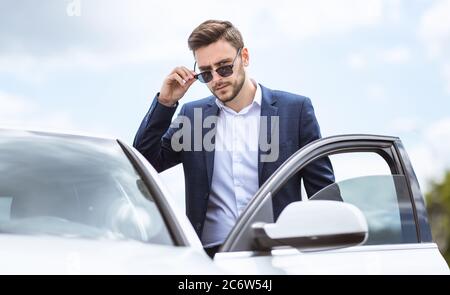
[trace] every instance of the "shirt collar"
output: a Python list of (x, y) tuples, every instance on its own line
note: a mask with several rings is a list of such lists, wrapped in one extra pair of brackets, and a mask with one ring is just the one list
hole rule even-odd
[[(262, 97), (262, 93), (260, 85), (255, 81), (256, 80), (251, 79), (252, 83), (256, 86), (256, 90), (254, 98), (252, 104), (251, 104), (245, 108), (243, 109), (245, 109), (251, 106), (256, 103), (257, 105), (261, 106)], [(228, 107), (224, 105), (224, 103), (217, 98), (216, 97), (215, 101), (219, 109), (229, 109)]]
[(260, 107), (261, 105), (262, 97), (262, 93), (261, 88), (259, 84), (253, 80), (252, 81), (256, 86), (256, 91), (254, 99), (254, 102), (258, 104)]

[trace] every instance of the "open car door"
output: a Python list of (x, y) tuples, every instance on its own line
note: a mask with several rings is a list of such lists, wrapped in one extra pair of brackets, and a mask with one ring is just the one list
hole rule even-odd
[[(298, 151), (282, 164), (276, 172), (263, 184), (242, 214), (223, 245), (214, 259), (219, 266), (232, 271), (238, 270), (245, 274), (425, 274), (449, 274), (449, 268), (432, 239), (423, 197), (415, 174), (406, 152), (400, 140), (395, 137), (368, 135), (343, 135), (320, 139), (311, 143)], [(302, 171), (308, 164), (323, 157), (329, 157), (334, 167), (339, 164), (341, 170), (346, 173), (353, 169), (357, 172), (324, 188), (307, 200), (294, 202), (288, 205), (275, 221), (273, 217), (272, 201), (285, 183)], [(357, 159), (362, 155), (374, 155), (386, 168), (382, 174), (369, 174), (373, 165)], [(333, 161), (333, 156), (346, 156), (345, 161)]]

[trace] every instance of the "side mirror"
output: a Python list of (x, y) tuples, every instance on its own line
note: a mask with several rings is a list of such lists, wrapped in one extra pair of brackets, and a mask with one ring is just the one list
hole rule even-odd
[(301, 201), (290, 203), (281, 213), (276, 223), (271, 224), (259, 222), (252, 225), (252, 229), (258, 250), (269, 250), (278, 246), (289, 246), (294, 247), (300, 250), (311, 251), (315, 251), (346, 247), (358, 245), (363, 243), (367, 240), (368, 234), (368, 227), (366, 219), (361, 211), (355, 206), (351, 204), (335, 201), (330, 201), (318, 200), (316, 201)]

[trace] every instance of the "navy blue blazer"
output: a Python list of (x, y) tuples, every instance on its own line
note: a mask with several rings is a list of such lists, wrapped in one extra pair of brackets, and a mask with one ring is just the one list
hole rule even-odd
[[(214, 168), (214, 151), (194, 151), (193, 144), (191, 151), (174, 151), (171, 146), (171, 137), (182, 125), (177, 127), (170, 124), (177, 107), (167, 107), (159, 103), (156, 96), (147, 114), (144, 118), (135, 137), (133, 145), (152, 165), (159, 173), (182, 162), (185, 179), (186, 213), (200, 238), (203, 229)], [(322, 137), (310, 98), (286, 92), (269, 89), (261, 85), (262, 94), (261, 111), (261, 116), (279, 116), (279, 158), (273, 162), (261, 162), (261, 157), (258, 166), (259, 185), (261, 186), (281, 164), (300, 148), (313, 141)], [(334, 176), (332, 167), (328, 157), (313, 162), (306, 167), (295, 177), (291, 178), (273, 198), (273, 208), (274, 218), (278, 217), (284, 207), (291, 202), (301, 200), (300, 182), (302, 177), (305, 189), (309, 197), (324, 187), (334, 182)], [(219, 112), (214, 95), (206, 98), (184, 104), (178, 115), (188, 116), (193, 127), (194, 109), (201, 108), (203, 121), (210, 116), (217, 116)], [(214, 126), (202, 129), (202, 139)], [(271, 135), (270, 126), (267, 130), (268, 143), (270, 141)], [(190, 138), (194, 141), (194, 129)], [(260, 157), (263, 152), (259, 150)]]

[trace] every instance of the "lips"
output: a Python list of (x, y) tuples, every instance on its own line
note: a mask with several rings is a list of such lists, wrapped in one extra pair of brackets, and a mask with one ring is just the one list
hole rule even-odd
[(216, 88), (216, 91), (222, 90), (223, 89), (229, 86), (227, 85), (221, 85), (221, 86)]

